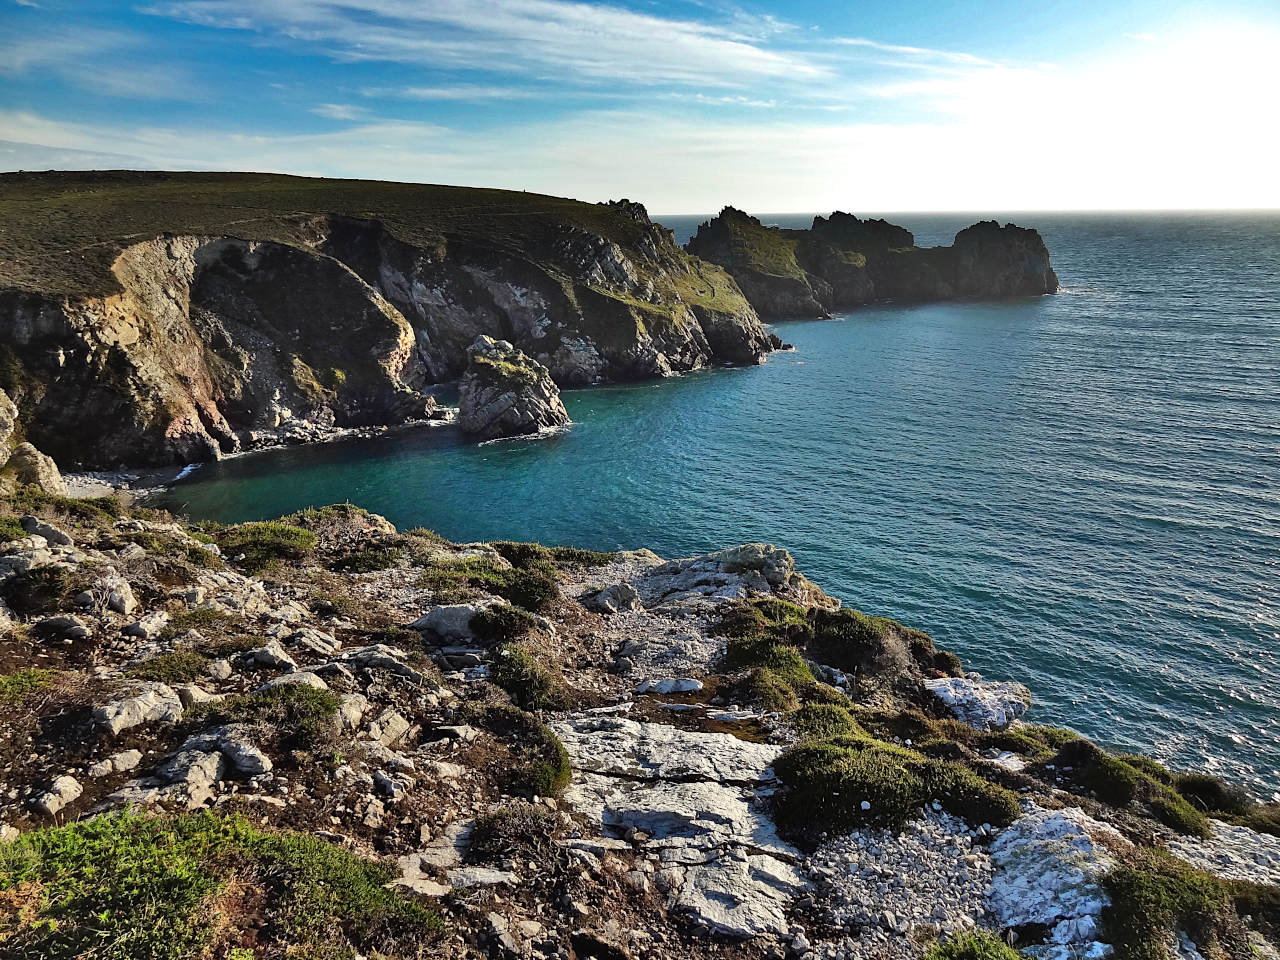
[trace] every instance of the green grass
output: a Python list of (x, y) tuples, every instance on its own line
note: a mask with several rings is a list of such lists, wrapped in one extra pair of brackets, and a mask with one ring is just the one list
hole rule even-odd
[(344, 554), (331, 563), (331, 568), (337, 571), (352, 573), (363, 573), (381, 571), (397, 566), (404, 555), (404, 551), (398, 548), (385, 548), (365, 546)]
[(0, 848), (0, 955), (58, 960), (180, 960), (205, 953), (219, 936), (235, 935), (234, 924), (246, 918), (219, 914), (219, 896), (234, 884), (263, 890), (260, 936), (295, 955), (322, 958), (352, 958), (357, 951), (395, 944), (422, 943), (442, 926), (437, 915), (383, 887), (394, 877), (390, 869), (308, 835), (260, 831), (241, 818), (201, 813), (170, 817), (152, 817), (128, 811), (28, 833)]
[(1021, 960), (1022, 955), (997, 936), (982, 929), (974, 932), (953, 936), (945, 941), (933, 945), (925, 954), (925, 960)]
[(0, 518), (0, 543), (5, 543), (26, 538), (28, 535), (21, 525), (18, 518), (13, 516), (4, 516)]
[(490, 681), (506, 691), (516, 705), (526, 710), (567, 710), (573, 703), (572, 693), (559, 676), (540, 664), (532, 653), (520, 646), (508, 643), (494, 649), (490, 655)]
[(510, 642), (527, 636), (536, 628), (537, 622), (531, 614), (521, 608), (504, 603), (498, 603), (481, 610), (471, 619), (470, 628), (477, 639), (488, 645)]
[(866, 735), (846, 708), (836, 704), (824, 703), (808, 703), (786, 718), (787, 722), (798, 735), (807, 740), (824, 740), (839, 736)]
[(295, 563), (303, 560), (313, 552), (318, 542), (316, 534), (303, 528), (277, 521), (264, 521), (222, 528), (213, 534), (224, 555), (240, 565), (248, 573), (258, 573), (284, 563)]
[(6, 675), (0, 675), (0, 706), (13, 710), (19, 710), (38, 694), (52, 687), (56, 681), (57, 672), (46, 669), (30, 668)]
[(170, 684), (180, 684), (191, 683), (204, 675), (210, 661), (207, 657), (192, 650), (179, 650), (149, 658), (139, 663), (129, 670), (129, 675), (139, 679)]

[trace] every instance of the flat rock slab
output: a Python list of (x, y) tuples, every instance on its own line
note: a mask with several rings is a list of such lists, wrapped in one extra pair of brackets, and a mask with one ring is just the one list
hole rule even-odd
[(1212, 836), (1206, 840), (1183, 838), (1169, 842), (1168, 846), (1171, 853), (1197, 868), (1223, 879), (1245, 881), (1267, 884), (1280, 884), (1280, 837), (1258, 833), (1246, 827), (1229, 824), (1218, 820), (1210, 820)]
[(565, 746), (577, 772), (565, 798), (572, 806), (615, 836), (640, 831), (649, 849), (659, 850), (669, 908), (682, 910), (711, 931), (736, 938), (787, 933), (786, 909), (795, 896), (807, 889), (807, 882), (790, 863), (801, 860), (799, 852), (779, 838), (772, 822), (755, 807), (755, 786), (772, 778), (770, 766), (782, 750), (781, 746), (745, 742), (727, 734), (694, 732), (607, 715), (580, 716), (551, 725)]

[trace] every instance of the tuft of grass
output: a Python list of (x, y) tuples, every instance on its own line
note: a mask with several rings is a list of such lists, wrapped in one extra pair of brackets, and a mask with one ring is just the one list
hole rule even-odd
[(276, 731), (283, 749), (313, 749), (335, 733), (337, 716), (341, 703), (340, 698), (329, 691), (319, 690), (299, 684), (283, 684), (264, 690), (195, 705), (188, 714), (199, 722), (220, 724), (239, 723), (255, 724)]
[(613, 561), (617, 554), (613, 552), (604, 552), (581, 548), (565, 547), (550, 547), (549, 552), (553, 561), (562, 566), (574, 568), (587, 568), (605, 565)]
[(2, 516), (0, 519), (0, 543), (6, 543), (26, 538), (27, 534), (21, 525), (18, 518), (14, 516)]
[(130, 669), (128, 674), (139, 679), (170, 684), (190, 683), (203, 676), (210, 660), (205, 656), (192, 650), (185, 649), (163, 654), (144, 660)]
[(490, 681), (508, 693), (514, 703), (526, 710), (567, 710), (573, 703), (572, 693), (560, 677), (539, 663), (532, 653), (517, 645), (508, 643), (495, 648), (490, 655)]
[(126, 811), (27, 833), (0, 848), (0, 891), (13, 897), (25, 895), (30, 907), (0, 919), (0, 950), (7, 956), (43, 957), (52, 960), (173, 960), (209, 954), (219, 936), (237, 935), (237, 917), (218, 912), (219, 895), (234, 881), (261, 888), (266, 922), (259, 927), (259, 935), (278, 949), (310, 956), (348, 956), (363, 948), (421, 941), (441, 927), (438, 915), (384, 887), (393, 877), (392, 870), (309, 835), (260, 831), (240, 817), (223, 817), (206, 812), (161, 818)]
[(797, 649), (776, 641), (768, 635), (752, 635), (746, 637), (729, 639), (722, 662), (725, 669), (734, 670), (757, 668), (766, 668), (779, 680), (790, 685), (793, 689), (814, 684), (817, 680)]
[(237, 563), (247, 572), (258, 573), (286, 562), (295, 563), (306, 559), (314, 550), (318, 541), (316, 534), (303, 528), (277, 521), (264, 521), (223, 528), (213, 534), (224, 555), (231, 559), (242, 557)]
[(934, 944), (925, 954), (925, 960), (1021, 960), (1022, 955), (1003, 940), (994, 934), (984, 930), (976, 930), (972, 932), (953, 936), (942, 942)]
[(167, 642), (192, 629), (200, 630), (223, 625), (236, 618), (226, 611), (208, 607), (200, 607), (183, 611), (173, 615), (159, 636), (160, 641)]
[(771, 670), (765, 667), (752, 669), (738, 688), (738, 695), (744, 702), (754, 705), (767, 712), (788, 713), (796, 709), (800, 704), (794, 688)]
[(58, 673), (52, 670), (33, 668), (18, 671), (12, 674), (0, 675), (0, 705), (12, 710), (19, 710), (32, 698), (41, 692), (51, 688), (55, 682)]

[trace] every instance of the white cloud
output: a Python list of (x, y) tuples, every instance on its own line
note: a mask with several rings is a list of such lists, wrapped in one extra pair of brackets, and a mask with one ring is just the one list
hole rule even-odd
[(356, 105), (329, 103), (324, 103), (311, 108), (310, 112), (321, 117), (337, 120), (355, 120), (366, 112), (364, 108)]
[(460, 83), (451, 85), (413, 86), (394, 88), (364, 88), (360, 91), (365, 97), (432, 101), (467, 101), (535, 99), (555, 95), (550, 91), (543, 91), (517, 86), (503, 86)]
[(31, 0), (13, 0), (19, 6), (30, 8), (39, 8), (39, 4)]
[(556, 75), (598, 81), (620, 79), (638, 83), (693, 83), (732, 86), (763, 78), (815, 78), (826, 72), (802, 54), (764, 47), (760, 39), (783, 32), (782, 24), (769, 18), (732, 18), (720, 25), (639, 13), (620, 7), (563, 0), (249, 0), (174, 0), (144, 7), (145, 12), (205, 26), (255, 31), (284, 40), (304, 43), (345, 61), (388, 61), (430, 66), (521, 72), (553, 70)]
[(198, 100), (203, 96), (182, 69), (135, 56), (144, 39), (128, 32), (96, 29), (79, 29), (53, 32), (21, 33), (15, 30), (0, 31), (0, 45), (5, 51), (0, 60), (0, 76), (17, 76), (30, 74), (55, 75), (89, 92), (131, 99), (155, 100), (166, 99)]

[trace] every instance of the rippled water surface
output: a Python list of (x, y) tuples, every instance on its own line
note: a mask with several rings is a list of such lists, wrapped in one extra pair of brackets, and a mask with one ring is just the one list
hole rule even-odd
[[(988, 676), (1024, 680), (1037, 695), (1036, 720), (1070, 725), (1113, 746), (1148, 751), (1172, 762), (1217, 768), (1271, 791), (1280, 789), (1280, 265), (1280, 218), (1275, 215), (1064, 216), (1019, 215), (1043, 232), (1066, 290), (1058, 296), (997, 303), (873, 307), (831, 321), (780, 324), (777, 332), (797, 347), (759, 368), (706, 372), (660, 383), (568, 393), (573, 428), (550, 438), (469, 446), (446, 428), (415, 429), (387, 438), (254, 454), (201, 469), (174, 487), (169, 499), (196, 517), (244, 521), (347, 498), (406, 526), (426, 525), (456, 540), (511, 538), (603, 548), (646, 546), (672, 557), (757, 538), (786, 545), (811, 577), (851, 604), (922, 628)], [(902, 216), (921, 244), (941, 243), (974, 218)], [(665, 218), (683, 240), (696, 218)]]

